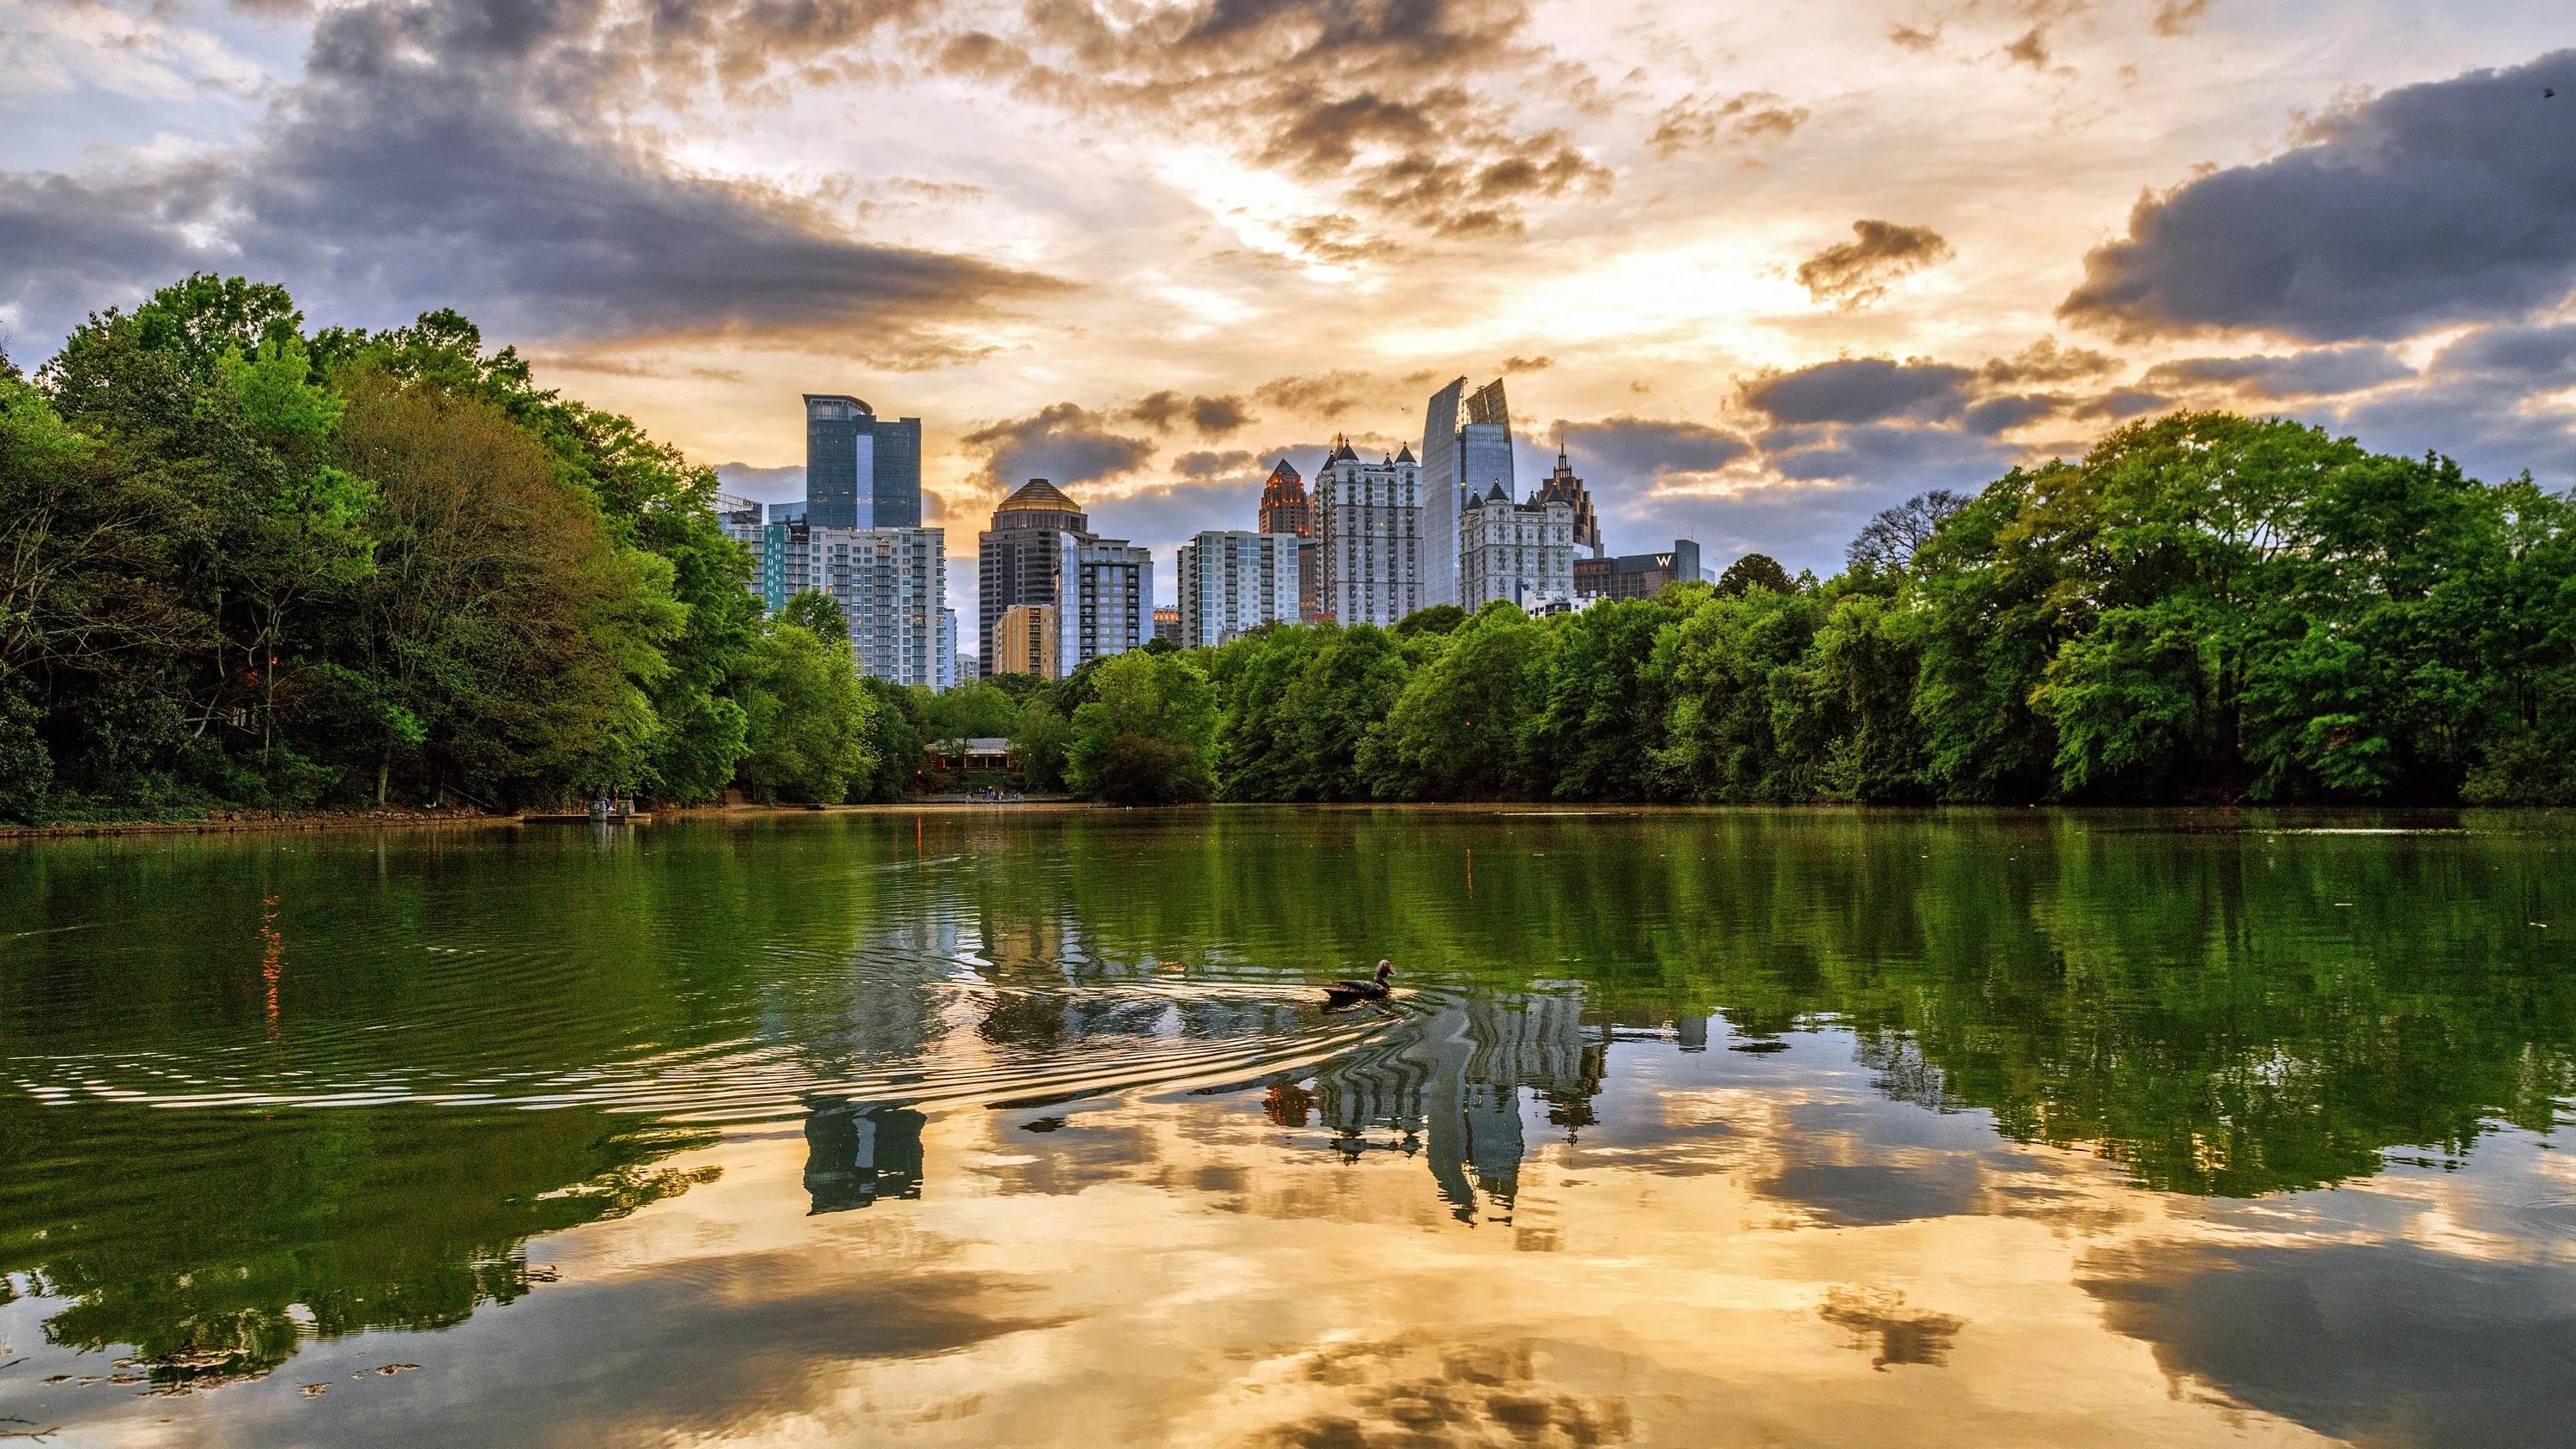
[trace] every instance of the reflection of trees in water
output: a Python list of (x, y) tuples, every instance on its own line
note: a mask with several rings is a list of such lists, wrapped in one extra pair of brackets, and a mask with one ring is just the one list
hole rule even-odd
[(1088, 963), (1168, 963), (1311, 980), (1391, 955), (1403, 981), (1521, 991), (1540, 973), (1580, 976), (1597, 1019), (1673, 1022), (1686, 1032), (1720, 1012), (1741, 1032), (1783, 1034), (1826, 1021), (1855, 1031), (1890, 1095), (1942, 1109), (1984, 1108), (2010, 1138), (2094, 1149), (2156, 1189), (2248, 1197), (2376, 1173), (2384, 1147), (2425, 1142), (2458, 1157), (2497, 1119), (2545, 1134), (2576, 1085), (2576, 974), (2555, 969), (2532, 922), (2570, 915), (2563, 837), (2486, 832), (2440, 838), (2267, 835), (2296, 818), (2263, 814), (1757, 811), (1525, 818), (1445, 812), (1244, 810), (1168, 822), (1070, 817), (1018, 824), (991, 870), (964, 884), (988, 922), (1041, 922)]
[(266, 1118), (85, 1103), (77, 1111), (20, 1102), (0, 1106), (0, 1158), (14, 1164), (0, 1188), (0, 1274), (18, 1275), (34, 1294), (75, 1300), (45, 1321), (48, 1341), (84, 1351), (131, 1344), (159, 1384), (203, 1384), (265, 1374), (290, 1358), (300, 1341), (385, 1328), (432, 1329), (461, 1322), (480, 1305), (518, 1299), (537, 1281), (521, 1249), (528, 1238), (629, 1213), (714, 1175), (653, 1168), (654, 1161), (713, 1138), (644, 1129), (588, 1110), (459, 1113), (421, 1107), (293, 1112)]

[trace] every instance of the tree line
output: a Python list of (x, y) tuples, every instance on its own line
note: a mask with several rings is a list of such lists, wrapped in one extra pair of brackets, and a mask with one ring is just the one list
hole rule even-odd
[(386, 332), (306, 328), (282, 288), (203, 275), (89, 320), (31, 380), (0, 359), (0, 821), (441, 801), (502, 809), (617, 790), (690, 804), (735, 787), (781, 801), (903, 800), (923, 785), (925, 748), (974, 735), (1012, 739), (1024, 786), (1120, 803), (1524, 799), (1741, 802), (2576, 801), (2576, 504), (2523, 478), (2486, 485), (2440, 457), (2390, 458), (2293, 422), (2186, 413), (2120, 429), (2081, 459), (2016, 470), (1970, 497), (1933, 491), (1871, 519), (1828, 581), (1749, 554), (1717, 580), (1535, 619), (1506, 604), (1423, 610), (1393, 627), (1273, 626), (1209, 651), (1154, 644), (1051, 681), (1006, 676), (937, 695), (856, 676), (837, 607), (812, 595), (769, 617), (748, 587), (750, 557), (714, 519), (715, 477), (623, 419), (536, 386), (525, 361), (446, 310)]
[(1507, 603), (1423, 610), (1393, 627), (1271, 626), (1210, 651), (1128, 654), (1032, 694), (1021, 754), (1032, 772), (1104, 799), (1290, 801), (1559, 799), (1572, 801), (2113, 803), (2192, 802), (2576, 803), (2576, 504), (2523, 478), (2482, 484), (2445, 459), (2388, 457), (2291, 421), (2201, 412), (2130, 425), (2078, 459), (2015, 470), (1972, 496), (1929, 492), (1868, 522), (1835, 578), (1792, 577), (1760, 554), (1741, 559), (1718, 580), (1536, 619)]
[(514, 348), (487, 355), (474, 325), (450, 310), (380, 334), (332, 327), (310, 332), (283, 288), (199, 274), (128, 311), (95, 313), (32, 380), (0, 358), (0, 820), (182, 815), (225, 806), (295, 810), (333, 802), (521, 806), (617, 789), (680, 802), (707, 800), (734, 784), (763, 796), (837, 800), (877, 772), (887, 704), (854, 676), (846, 635), (794, 614), (769, 619), (748, 586), (750, 558), (714, 518), (715, 477), (624, 419), (538, 387)]

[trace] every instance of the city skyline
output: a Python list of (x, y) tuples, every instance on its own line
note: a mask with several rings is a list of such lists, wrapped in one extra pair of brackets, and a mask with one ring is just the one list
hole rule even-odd
[(32, 365), (96, 302), (129, 302), (199, 266), (287, 284), (314, 325), (387, 326), (451, 305), (528, 358), (543, 383), (629, 415), (756, 499), (804, 453), (796, 417), (768, 400), (828, 388), (922, 419), (923, 522), (961, 527), (1029, 476), (1080, 489), (1105, 531), (1151, 547), (1166, 596), (1173, 550), (1202, 527), (1234, 528), (1271, 462), (1316, 459), (1336, 431), (1373, 451), (1420, 444), (1421, 399), (1446, 377), (1506, 378), (1520, 405), (1517, 470), (1543, 477), (1560, 440), (1580, 459), (1613, 550), (1694, 536), (1717, 564), (1753, 549), (1826, 573), (1870, 513), (1924, 487), (1972, 487), (2165, 407), (2211, 405), (2308, 418), (2396, 454), (2441, 447), (2483, 477), (2573, 478), (2575, 68), (2563, 6), (2195, 0), (1974, 5), (1852, 0), (1791, 16), (1662, 1), (1480, 0), (824, 7), (467, 4), (0, 0), (0, 253), (0, 346)]

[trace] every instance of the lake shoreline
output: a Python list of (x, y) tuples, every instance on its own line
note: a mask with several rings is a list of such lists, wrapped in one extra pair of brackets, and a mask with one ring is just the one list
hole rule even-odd
[[(2015, 815), (2145, 814), (2240, 819), (2256, 814), (2307, 820), (2396, 819), (2421, 824), (2508, 815), (2557, 814), (2523, 808), (2408, 805), (2269, 805), (2180, 803), (2156, 806), (1867, 804), (1844, 802), (1744, 805), (1667, 802), (1451, 801), (1210, 802), (1197, 805), (1123, 807), (1059, 796), (1000, 802), (941, 797), (910, 801), (826, 805), (705, 805), (657, 809), (653, 819), (702, 822), (865, 814), (1070, 813), (1160, 814), (1243, 809), (1290, 809), (1332, 813), (1398, 811), (1416, 814), (1650, 815), (1722, 811), (1760, 811), (1901, 816), (1960, 812)], [(343, 833), (372, 830), (468, 830), (522, 825), (526, 814), (449, 811), (355, 810), (292, 814), (214, 815), (198, 819), (65, 822), (36, 826), (0, 826), (0, 844), (115, 837), (295, 833)]]

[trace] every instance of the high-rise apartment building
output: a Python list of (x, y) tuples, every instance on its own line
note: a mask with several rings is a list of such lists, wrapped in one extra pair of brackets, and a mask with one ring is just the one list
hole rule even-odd
[(961, 682), (957, 647), (957, 615), (955, 609), (942, 606), (939, 610), (936, 671), (937, 681), (934, 687), (940, 690), (954, 689)]
[(1053, 604), (1019, 604), (1003, 610), (994, 632), (995, 643), (988, 662), (988, 674), (1025, 674), (1051, 680), (1062, 676), (1057, 610)]
[(1499, 484), (1508, 498), (1514, 491), (1513, 461), (1507, 403), (1500, 378), (1470, 394), (1463, 376), (1433, 395), (1428, 410), (1421, 466), (1423, 484), (1421, 533), (1423, 605), (1462, 602), (1460, 519), (1469, 498), (1480, 498)]
[(1543, 482), (1533, 501), (1539, 502), (1562, 501), (1572, 509), (1572, 539), (1574, 546), (1597, 558), (1603, 555), (1603, 545), (1596, 511), (1582, 480), (1573, 473), (1562, 442), (1555, 469)]
[(798, 529), (806, 543), (808, 584), (838, 602), (845, 618), (857, 668), (866, 674), (906, 686), (946, 687), (951, 668), (942, 641), (945, 589), (944, 533), (936, 529), (910, 528), (847, 529), (808, 527)]
[(1301, 540), (1299, 548), (1299, 622), (1312, 622), (1317, 616), (1317, 560), (1312, 505), (1300, 474), (1284, 458), (1274, 469), (1264, 487), (1259, 506), (1258, 529), (1263, 534), (1291, 534)]
[(1157, 606), (1153, 615), (1153, 638), (1171, 643), (1177, 647), (1181, 645), (1181, 610), (1176, 606)]
[(921, 521), (920, 454), (920, 419), (879, 420), (865, 401), (847, 395), (804, 395), (808, 431), (807, 518), (814, 526), (839, 528), (918, 527)]
[(1497, 482), (1483, 496), (1469, 499), (1461, 515), (1461, 605), (1472, 612), (1490, 601), (1507, 600), (1526, 610), (1571, 602), (1574, 597), (1574, 512), (1566, 500), (1535, 497), (1526, 503), (1514, 503)]
[(1313, 493), (1317, 569), (1316, 612), (1346, 625), (1366, 622), (1388, 625), (1426, 605), (1427, 549), (1422, 523), (1425, 476), (1409, 448), (1375, 465), (1362, 461), (1344, 438), (1339, 440), (1317, 476)]
[(1576, 593), (1580, 597), (1617, 599), (1654, 597), (1671, 583), (1703, 581), (1699, 547), (1694, 541), (1676, 540), (1670, 552), (1574, 560), (1573, 569)]
[(1140, 647), (1150, 635), (1153, 608), (1151, 559), (1147, 549), (1093, 535), (1077, 503), (1044, 479), (1033, 479), (1015, 491), (995, 510), (990, 528), (979, 536), (979, 656), (995, 660), (995, 631), (1003, 612), (1014, 606), (1045, 604), (1057, 610), (1059, 673), (1068, 673), (1082, 661)]
[(1184, 647), (1216, 647), (1264, 625), (1297, 622), (1300, 587), (1298, 568), (1301, 541), (1294, 534), (1204, 530), (1179, 550), (1179, 643)]
[(1079, 617), (1076, 663), (1140, 648), (1152, 636), (1153, 574), (1149, 549), (1120, 540), (1085, 539), (1080, 548), (1077, 598)]

